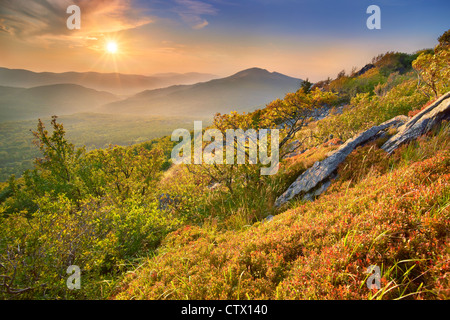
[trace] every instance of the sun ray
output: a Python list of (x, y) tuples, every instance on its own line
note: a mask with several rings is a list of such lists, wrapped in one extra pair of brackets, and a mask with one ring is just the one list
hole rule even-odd
[(106, 46), (106, 51), (107, 49), (108, 53), (113, 54), (117, 53), (118, 49), (118, 47), (117, 43), (113, 41), (109, 41)]

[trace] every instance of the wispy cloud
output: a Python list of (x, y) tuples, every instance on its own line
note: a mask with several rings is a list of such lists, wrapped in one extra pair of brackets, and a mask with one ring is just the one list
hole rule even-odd
[(207, 15), (216, 15), (218, 11), (214, 6), (208, 3), (202, 1), (194, 0), (175, 0), (177, 5), (175, 10), (182, 19), (182, 20), (188, 24), (194, 29), (201, 29), (207, 26), (210, 23), (202, 16)]
[(205, 27), (209, 24), (207, 20), (202, 20), (204, 21), (197, 23), (199, 24), (194, 25), (193, 28), (199, 30), (197, 29), (201, 29)]
[[(114, 32), (130, 29), (149, 23), (152, 21), (140, 8), (133, 7), (133, 2), (128, 0), (34, 0), (2, 0), (1, 4), (0, 19), (0, 29), (24, 41), (28, 42), (65, 40), (70, 37), (91, 39), (99, 34)], [(69, 16), (66, 12), (67, 7), (73, 4), (80, 6), (82, 20), (81, 29), (74, 32), (66, 28), (66, 21)]]

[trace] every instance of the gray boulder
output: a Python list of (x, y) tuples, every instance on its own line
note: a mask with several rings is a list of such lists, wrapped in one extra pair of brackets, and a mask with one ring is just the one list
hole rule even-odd
[(281, 196), (276, 199), (275, 206), (279, 207), (298, 195), (303, 194), (305, 200), (311, 200), (327, 189), (330, 184), (329, 181), (333, 176), (339, 164), (343, 162), (350, 153), (357, 147), (378, 136), (381, 131), (391, 127), (398, 127), (404, 124), (409, 118), (405, 116), (399, 116), (373, 127), (349, 140), (338, 148), (338, 149), (330, 153), (325, 160), (317, 162), (310, 168), (300, 175), (296, 180)]
[(321, 194), (326, 191), (331, 184), (331, 179), (334, 179), (331, 175), (326, 181), (312, 191), (305, 194), (302, 199), (305, 201), (314, 201), (316, 197), (317, 197)]
[(399, 116), (373, 127), (349, 140), (339, 148), (328, 155), (325, 160), (316, 163), (302, 174), (296, 180), (281, 196), (276, 199), (275, 206), (279, 207), (298, 195), (302, 195), (304, 200), (312, 200), (326, 190), (335, 176), (335, 172), (337, 168), (355, 148), (365, 143), (370, 140), (379, 138), (384, 135), (387, 128), (394, 127), (398, 128), (398, 133), (389, 139), (381, 148), (388, 153), (392, 153), (396, 149), (402, 144), (417, 138), (431, 130), (436, 125), (445, 119), (450, 119), (450, 92), (448, 92), (411, 119), (405, 116)]
[(389, 139), (381, 148), (390, 154), (402, 144), (417, 138), (431, 130), (435, 125), (446, 119), (450, 119), (450, 92), (448, 92), (408, 121), (407, 123), (400, 127), (398, 133)]

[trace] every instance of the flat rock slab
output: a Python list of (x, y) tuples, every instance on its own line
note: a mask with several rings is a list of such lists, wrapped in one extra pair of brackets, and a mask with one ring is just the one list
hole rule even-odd
[(321, 183), (328, 184), (327, 181), (337, 168), (356, 147), (366, 142), (375, 136), (381, 131), (391, 127), (397, 127), (404, 124), (409, 118), (405, 116), (398, 116), (383, 123), (377, 126), (375, 126), (347, 141), (336, 150), (330, 153), (325, 160), (317, 162), (310, 168), (300, 175), (296, 180), (281, 196), (276, 199), (275, 206), (278, 207), (284, 204), (299, 194), (307, 194), (315, 188)]
[(448, 92), (419, 113), (402, 126), (399, 129), (398, 133), (389, 139), (381, 148), (390, 154), (402, 144), (415, 139), (431, 130), (436, 125), (444, 119), (450, 119), (450, 92)]

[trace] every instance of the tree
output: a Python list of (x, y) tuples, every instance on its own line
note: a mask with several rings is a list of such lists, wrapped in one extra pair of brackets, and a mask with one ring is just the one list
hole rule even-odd
[(300, 90), (301, 89), (302, 89), (304, 93), (308, 93), (310, 92), (313, 85), (313, 83), (309, 82), (309, 79), (308, 78), (302, 82)]
[(52, 116), (51, 126), (53, 130), (52, 135), (47, 131), (42, 121), (39, 118), (38, 123), (37, 130), (32, 132), (35, 138), (34, 144), (39, 147), (44, 157), (35, 159), (36, 169), (41, 172), (40, 177), (47, 181), (40, 186), (44, 192), (52, 190), (58, 193), (65, 193), (69, 198), (78, 200), (82, 198), (82, 193), (77, 174), (77, 167), (80, 160), (85, 154), (85, 148), (77, 148), (65, 138), (65, 131), (62, 124), (57, 123), (57, 116)]
[(438, 38), (439, 44), (439, 46), (444, 47), (449, 46), (450, 44), (450, 29), (448, 30)]
[(155, 187), (162, 173), (161, 168), (164, 161), (164, 152), (158, 147), (154, 147), (150, 151), (141, 146), (131, 147), (110, 146), (108, 149), (101, 149), (92, 151), (81, 161), (83, 170), (79, 172), (85, 185), (90, 190), (92, 194), (102, 196), (107, 194), (117, 205), (134, 196), (142, 198), (150, 194)]
[(436, 98), (450, 89), (450, 47), (449, 43), (450, 33), (448, 29), (439, 39), (439, 43), (435, 48), (433, 53), (423, 52), (419, 56), (413, 63), (413, 67), (417, 74), (418, 80), (418, 86), (422, 93), (423, 93), (429, 97), (432, 95)]
[[(278, 147), (280, 160), (289, 152), (285, 147), (295, 136), (309, 121), (314, 115), (317, 109), (321, 107), (325, 104), (330, 104), (337, 100), (337, 94), (321, 90), (317, 88), (307, 93), (301, 89), (294, 93), (288, 93), (283, 100), (278, 99), (268, 104), (265, 109), (256, 111), (249, 114), (238, 114), (236, 111), (226, 115), (217, 114), (214, 119), (213, 127), (221, 131), (225, 137), (227, 129), (240, 129), (245, 132), (250, 129), (258, 130), (261, 129), (280, 129), (280, 139)], [(232, 164), (222, 165), (215, 164), (211, 165), (203, 165), (204, 172), (208, 174), (214, 182), (219, 182), (224, 184), (228, 189), (230, 193), (234, 193), (236, 188), (245, 187), (251, 182), (252, 185), (256, 185), (264, 180), (260, 175), (260, 164), (256, 165), (242, 165)], [(245, 153), (246, 159), (249, 158), (249, 142), (247, 141), (245, 147)], [(237, 149), (237, 142), (234, 141), (235, 152)]]
[[(300, 90), (295, 93), (288, 93), (283, 100), (278, 99), (268, 105), (266, 117), (269, 122), (280, 124), (284, 131), (284, 136), (279, 145), (280, 151), (295, 135), (299, 131), (307, 124), (309, 119), (313, 116), (317, 108), (319, 108), (326, 104), (333, 104), (337, 99), (337, 95), (334, 93), (326, 91), (322, 91), (318, 88), (308, 93), (306, 93)], [(280, 153), (281, 158), (284, 153)]]
[(152, 146), (150, 151), (142, 145), (133, 147), (125, 147), (111, 146), (107, 149), (98, 149), (87, 153), (84, 148), (77, 148), (65, 138), (65, 131), (62, 124), (57, 123), (57, 117), (53, 116), (51, 123), (53, 130), (51, 134), (46, 130), (44, 124), (39, 120), (37, 130), (33, 133), (35, 137), (35, 143), (40, 149), (43, 154), (43, 158), (36, 159), (36, 169), (32, 172), (27, 172), (24, 177), (29, 188), (33, 190), (37, 197), (43, 196), (47, 192), (53, 196), (64, 194), (70, 199), (78, 202), (87, 196), (103, 197), (107, 194), (114, 203), (119, 204), (132, 196), (138, 196), (142, 198), (150, 194), (161, 174), (161, 170), (164, 159), (164, 153), (158, 145)]
[(339, 79), (346, 76), (345, 71), (346, 70), (341, 70), (338, 74), (336, 79)]

